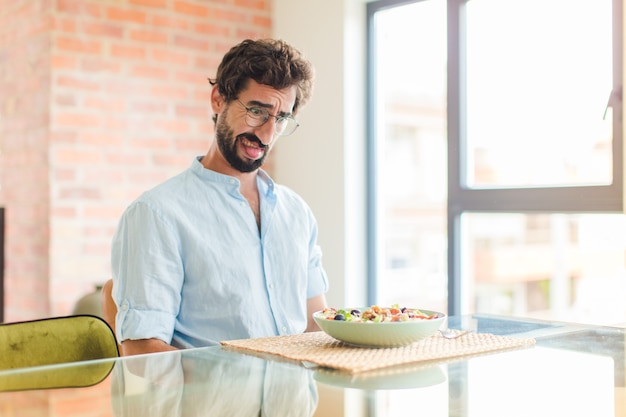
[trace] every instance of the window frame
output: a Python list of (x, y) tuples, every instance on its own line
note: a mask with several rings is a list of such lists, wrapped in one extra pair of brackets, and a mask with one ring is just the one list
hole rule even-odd
[[(613, 0), (613, 91), (610, 103), (613, 111), (613, 127), (612, 150), (613, 178), (610, 185), (549, 187), (532, 188), (528, 187), (473, 189), (464, 186), (465, 139), (463, 133), (465, 112), (463, 104), (465, 52), (465, 6), (469, 0), (447, 0), (448, 65), (447, 122), (447, 170), (448, 174), (447, 207), (447, 230), (448, 248), (447, 259), (448, 281), (448, 315), (462, 314), (461, 279), (461, 214), (468, 212), (497, 213), (519, 212), (524, 213), (624, 213), (623, 124), (622, 86), (623, 77), (623, 0)], [(376, 303), (377, 285), (377, 261), (376, 204), (377, 198), (376, 179), (377, 175), (376, 140), (377, 123), (375, 115), (375, 69), (376, 53), (374, 43), (375, 15), (378, 11), (426, 0), (380, 0), (367, 3), (367, 121), (367, 230), (368, 280), (367, 297), (370, 304)]]

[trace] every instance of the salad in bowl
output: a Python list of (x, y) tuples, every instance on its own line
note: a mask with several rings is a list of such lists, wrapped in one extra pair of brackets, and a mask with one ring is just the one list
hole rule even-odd
[(446, 315), (438, 312), (400, 306), (396, 304), (389, 307), (383, 307), (375, 305), (362, 308), (326, 308), (313, 314), (314, 320), (323, 331), (332, 337), (346, 343), (359, 346), (374, 347), (392, 347), (408, 345), (435, 334), (446, 320)]

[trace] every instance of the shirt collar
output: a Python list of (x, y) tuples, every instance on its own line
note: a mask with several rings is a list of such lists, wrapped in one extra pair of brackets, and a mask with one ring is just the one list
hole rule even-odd
[[(202, 165), (201, 160), (203, 157), (202, 155), (195, 158), (194, 159), (191, 166), (191, 170), (202, 178), (212, 181), (230, 184), (236, 184), (238, 188), (240, 184), (238, 179), (234, 177), (216, 172), (206, 168)], [(274, 193), (275, 184), (269, 174), (262, 169), (259, 169), (257, 175), (257, 186), (259, 187), (259, 191), (265, 194), (270, 195)]]

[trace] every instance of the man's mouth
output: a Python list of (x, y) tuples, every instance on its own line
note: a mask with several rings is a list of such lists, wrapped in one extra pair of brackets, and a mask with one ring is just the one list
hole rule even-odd
[(243, 149), (247, 157), (252, 160), (256, 160), (260, 158), (264, 155), (266, 146), (261, 143), (257, 138), (250, 138), (244, 135), (240, 135), (239, 139)]

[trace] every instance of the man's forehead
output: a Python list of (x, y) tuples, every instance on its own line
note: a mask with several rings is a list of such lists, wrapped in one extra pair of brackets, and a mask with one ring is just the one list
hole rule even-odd
[(246, 88), (242, 90), (239, 96), (243, 96), (248, 104), (255, 104), (272, 108), (277, 107), (284, 112), (291, 112), (295, 104), (296, 96), (296, 87), (292, 86), (284, 89), (277, 89), (271, 86), (257, 83), (251, 79)]

